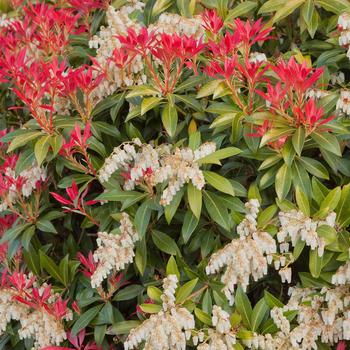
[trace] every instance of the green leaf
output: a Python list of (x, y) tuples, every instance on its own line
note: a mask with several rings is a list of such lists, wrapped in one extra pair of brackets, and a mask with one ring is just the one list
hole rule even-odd
[(282, 308), (284, 305), (280, 300), (266, 290), (264, 290), (264, 298), (266, 302), (266, 303), (271, 309), (275, 307)]
[(350, 184), (343, 186), (342, 190), (341, 191), (341, 197), (339, 202), (336, 208), (337, 217), (337, 221), (340, 226), (344, 226), (345, 222), (346, 223), (350, 216)]
[(40, 273), (40, 263), (39, 254), (37, 254), (37, 253), (31, 245), (30, 244), (27, 250), (25, 249), (23, 250), (23, 254), (24, 260), (30, 271), (34, 273), (35, 275), (39, 275)]
[(171, 106), (171, 104), (167, 103), (164, 108), (162, 114), (162, 122), (165, 129), (169, 136), (172, 138), (175, 136), (178, 120), (178, 114), (175, 106)]
[(28, 149), (21, 152), (18, 159), (16, 163), (15, 171), (17, 175), (27, 168), (29, 168), (33, 164), (35, 160), (35, 156), (32, 150), (30, 149)]
[(292, 181), (294, 185), (295, 188), (298, 187), (309, 197), (311, 196), (311, 187), (310, 178), (305, 168), (299, 161), (300, 160), (295, 160), (297, 161), (293, 162), (292, 169)]
[(163, 98), (155, 97), (149, 97), (143, 99), (141, 105), (141, 116), (145, 114), (148, 111), (154, 108), (159, 105)]
[(240, 138), (243, 132), (242, 123), (242, 118), (244, 117), (242, 113), (237, 113), (232, 120), (231, 127), (231, 131), (230, 140), (231, 144), (234, 144), (239, 141)]
[(184, 284), (183, 286), (179, 287), (176, 293), (176, 303), (183, 303), (186, 299), (192, 293), (198, 282), (198, 278), (196, 278)]
[(320, 257), (318, 254), (318, 250), (316, 249), (312, 250), (310, 250), (309, 257), (309, 269), (311, 274), (314, 278), (318, 278), (320, 275), (322, 267), (322, 264), (323, 256)]
[(162, 251), (170, 255), (176, 255), (180, 252), (174, 240), (166, 234), (156, 230), (152, 230), (152, 239), (155, 245)]
[(310, 205), (307, 197), (305, 193), (301, 190), (299, 186), (296, 189), (296, 198), (297, 204), (299, 208), (306, 216), (310, 216)]
[[(314, 12), (313, 12), (311, 21), (309, 25), (307, 25), (307, 29), (312, 39), (313, 38), (314, 38), (316, 32), (320, 21), (320, 17), (316, 9), (315, 10)], [(327, 113), (327, 109), (325, 109), (325, 113)]]
[(88, 326), (90, 323), (97, 315), (101, 309), (103, 305), (102, 304), (93, 307), (88, 310), (82, 314), (80, 316), (74, 324), (72, 329), (71, 331), (73, 336), (77, 335), (79, 332), (81, 330)]
[(224, 193), (226, 193), (233, 196), (235, 195), (233, 187), (230, 181), (224, 177), (214, 172), (210, 171), (203, 171), (204, 177), (206, 181), (207, 182), (216, 189)]
[(133, 299), (137, 297), (137, 296), (141, 294), (144, 288), (142, 285), (129, 285), (125, 287), (116, 294), (113, 299), (115, 301), (123, 301)]
[(116, 96), (110, 96), (102, 99), (102, 101), (97, 104), (92, 113), (92, 116), (95, 116), (113, 107), (118, 101), (118, 99), (116, 99)]
[(175, 88), (174, 92), (185, 92), (194, 87), (202, 83), (204, 79), (203, 76), (197, 75), (199, 76), (191, 76), (187, 79), (181, 83)]
[(61, 278), (62, 276), (63, 284), (66, 286), (68, 284), (69, 272), (69, 255), (67, 254), (61, 261), (58, 266), (59, 271)]
[(198, 308), (195, 308), (194, 312), (196, 317), (197, 317), (199, 321), (200, 321), (206, 325), (211, 326), (212, 324), (211, 318), (209, 314)]
[(141, 275), (143, 275), (147, 264), (147, 249), (145, 241), (145, 239), (142, 240), (137, 242), (136, 243), (135, 262), (135, 264), (137, 268)]
[(158, 288), (154, 286), (151, 286), (147, 287), (147, 295), (148, 295), (150, 299), (159, 303), (163, 302), (162, 301), (161, 299), (162, 291)]
[(189, 107), (198, 112), (200, 112), (203, 110), (202, 106), (198, 100), (197, 100), (193, 97), (189, 95), (181, 95), (173, 94), (174, 97), (176, 97), (176, 100), (184, 103), (186, 107)]
[(144, 84), (144, 85), (133, 86), (131, 90), (127, 95), (126, 98), (136, 97), (141, 96), (154, 95), (158, 95), (159, 93), (159, 91), (151, 86), (147, 85)]
[(65, 285), (64, 277), (60, 274), (59, 268), (51, 258), (47, 256), (44, 252), (40, 250), (39, 252), (40, 262), (41, 267), (45, 269), (50, 275), (50, 276), (59, 281), (64, 285)]
[(236, 333), (238, 334), (236, 334), (239, 339), (246, 340), (250, 340), (252, 339), (254, 334), (252, 333), (254, 332), (245, 329), (241, 329)]
[(305, 131), (304, 127), (299, 127), (295, 132), (292, 137), (292, 143), (295, 150), (298, 155), (300, 156), (302, 152), (305, 140)]
[(212, 220), (213, 220), (225, 229), (229, 231), (228, 214), (227, 209), (222, 203), (222, 201), (220, 201), (220, 197), (208, 191), (204, 191), (204, 203), (207, 210)]
[(130, 330), (136, 328), (141, 322), (137, 320), (132, 320), (128, 321), (123, 321), (113, 324), (111, 329), (114, 334), (119, 335), (126, 334), (130, 332)]
[(94, 339), (96, 343), (96, 345), (101, 345), (103, 342), (104, 338), (106, 334), (107, 326), (106, 324), (102, 325), (96, 325), (94, 328)]
[(202, 86), (198, 92), (196, 97), (199, 99), (213, 94), (221, 82), (221, 80), (212, 80)]
[(327, 132), (316, 132), (316, 131), (311, 134), (312, 139), (317, 143), (319, 147), (324, 149), (338, 156), (342, 155), (339, 143), (336, 137), (333, 135)]
[(273, 142), (285, 136), (289, 136), (292, 132), (293, 131), (289, 128), (280, 128), (276, 129), (273, 129), (266, 132), (261, 139), (260, 144), (260, 148), (267, 144), (271, 142)]
[(282, 149), (282, 152), (281, 152), (285, 163), (290, 167), (293, 161), (295, 156), (295, 152), (294, 148), (290, 139), (286, 141)]
[(230, 323), (232, 328), (236, 328), (240, 324), (242, 319), (241, 315), (235, 312), (233, 312), (230, 316)]
[(200, 146), (201, 142), (201, 135), (199, 131), (197, 131), (190, 134), (189, 139), (188, 145), (194, 152)]
[(54, 135), (49, 138), (49, 143), (52, 148), (53, 154), (55, 157), (61, 149), (63, 142), (63, 136), (59, 134), (58, 135)]
[(182, 227), (182, 229), (181, 233), (183, 238), (184, 244), (186, 244), (190, 238), (197, 226), (199, 221), (198, 220), (192, 212), (191, 210), (188, 210), (185, 215), (184, 221)]
[(141, 304), (140, 307), (143, 312), (153, 314), (153, 313), (157, 313), (161, 311), (162, 310), (162, 306), (157, 304)]
[(53, 233), (57, 233), (57, 231), (52, 223), (48, 220), (44, 219), (41, 219), (36, 222), (36, 224), (37, 228), (42, 231), (45, 232)]
[(296, 243), (293, 250), (293, 254), (294, 260), (297, 260), (300, 255), (302, 252), (306, 244), (301, 238), (299, 238)]
[(287, 0), (283, 5), (283, 6), (279, 8), (273, 17), (271, 21), (273, 22), (271, 23), (275, 23), (288, 16), (293, 13), (296, 9), (302, 5), (305, 0)]
[(40, 138), (35, 144), (34, 148), (34, 152), (38, 165), (40, 166), (44, 159), (45, 159), (48, 152), (50, 146), (49, 142), (50, 138), (51, 137), (47, 135)]
[(144, 198), (144, 193), (139, 192), (135, 191), (124, 191), (117, 189), (113, 189), (115, 190), (110, 190), (103, 193), (96, 198), (96, 200), (117, 201), (124, 202), (122, 201), (132, 200), (136, 200), (136, 202), (141, 199)]
[(172, 4), (172, 0), (157, 0), (154, 2), (156, 3), (152, 2), (153, 5), (152, 10), (152, 17), (156, 17), (160, 14), (168, 9)]
[(350, 9), (349, 8), (349, 2), (346, 0), (330, 0), (332, 1), (326, 0), (316, 0), (316, 4), (320, 6), (325, 9), (325, 10), (336, 14), (339, 15), (346, 10)]
[(251, 329), (251, 321), (250, 321), (252, 317), (252, 308), (249, 300), (247, 296), (244, 292), (240, 284), (237, 288), (235, 296), (235, 304), (237, 312), (241, 315), (243, 323), (248, 329)]
[(197, 189), (191, 182), (187, 185), (187, 196), (189, 205), (192, 212), (199, 221), (200, 217), (200, 216), (202, 208), (202, 191)]
[(274, 12), (281, 8), (282, 5), (283, 7), (288, 0), (269, 0), (263, 4), (260, 8), (258, 12), (258, 14), (262, 14), (267, 13)]
[(323, 179), (329, 179), (329, 174), (327, 170), (322, 163), (312, 158), (306, 157), (300, 157), (299, 160), (300, 162), (310, 174)]
[(323, 239), (325, 242), (326, 246), (330, 244), (331, 244), (337, 240), (337, 231), (332, 227), (328, 225), (321, 225), (316, 230), (319, 237), (323, 238)]
[(301, 11), (301, 13), (305, 22), (308, 27), (309, 25), (310, 27), (313, 16), (313, 15), (315, 8), (314, 4), (314, 0), (306, 0), (306, 1), (303, 5)]
[(259, 213), (258, 218), (258, 226), (260, 227), (264, 227), (269, 224), (271, 220), (272, 220), (278, 209), (277, 205), (273, 204), (274, 205), (269, 206)]
[(256, 182), (252, 182), (249, 187), (248, 192), (248, 199), (259, 199), (257, 200), (261, 203), (262, 202), (262, 198), (260, 193), (258, 184)]
[(181, 16), (186, 17), (191, 17), (191, 13), (189, 5), (190, 5), (190, 1), (188, 0), (176, 0), (176, 3), (181, 15)]
[(5, 242), (9, 242), (13, 241), (25, 230), (32, 225), (28, 223), (26, 224), (15, 225), (5, 231), (4, 235), (2, 236), (0, 240), (0, 244), (4, 243)]
[(236, 5), (232, 11), (231, 9), (225, 19), (226, 24), (227, 23), (231, 21), (233, 19), (237, 17), (242, 17), (240, 16), (246, 15), (253, 10), (258, 6), (257, 2), (253, 1), (245, 1), (241, 3), (240, 2), (237, 6)]
[(120, 94), (119, 93), (116, 97), (118, 101), (117, 102), (111, 109), (110, 111), (110, 115), (113, 122), (115, 122), (116, 119), (121, 108), (124, 103), (125, 99), (125, 91)]
[(227, 147), (214, 152), (204, 157), (197, 160), (197, 163), (202, 164), (216, 164), (221, 165), (221, 164), (220, 160), (223, 159), (228, 158), (235, 155), (241, 153), (241, 150), (235, 147)]
[(171, 202), (169, 205), (165, 206), (164, 210), (165, 216), (166, 219), (168, 224), (170, 224), (172, 219), (174, 216), (178, 208), (184, 193), (183, 187), (181, 190), (176, 193)]
[(166, 274), (167, 276), (172, 274), (175, 275), (180, 279), (180, 273), (175, 259), (174, 256), (171, 256), (168, 261), (166, 268)]
[(253, 331), (257, 331), (261, 323), (265, 317), (269, 310), (269, 308), (264, 298), (261, 298), (254, 307), (252, 311), (250, 323), (251, 323), (251, 330)]
[(291, 169), (285, 164), (283, 164), (279, 169), (276, 174), (275, 185), (276, 192), (279, 199), (281, 200), (285, 198), (289, 192), (291, 185), (292, 178), (291, 173)]
[(40, 131), (28, 131), (24, 134), (20, 134), (22, 135), (17, 136), (11, 141), (10, 146), (9, 146), (7, 151), (8, 153), (13, 151), (18, 148), (24, 145), (26, 145), (31, 141), (43, 135), (44, 134)]
[(151, 215), (151, 210), (149, 206), (149, 203), (146, 201), (141, 204), (137, 210), (135, 215), (134, 224), (137, 231), (141, 239), (144, 237), (149, 223)]
[(337, 187), (335, 188), (329, 192), (322, 202), (320, 206), (320, 212), (324, 213), (322, 214), (327, 214), (334, 210), (338, 204), (340, 200), (341, 196), (341, 188), (339, 187)]
[(32, 238), (35, 233), (35, 226), (33, 225), (29, 227), (28, 227), (24, 232), (22, 236), (22, 244), (24, 249), (27, 250), (29, 249), (30, 242)]

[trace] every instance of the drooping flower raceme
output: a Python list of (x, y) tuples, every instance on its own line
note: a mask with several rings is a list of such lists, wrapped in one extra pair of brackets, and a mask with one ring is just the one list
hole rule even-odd
[(269, 233), (261, 231), (257, 228), (257, 224), (256, 220), (260, 205), (258, 199), (252, 199), (246, 203), (247, 213), (244, 219), (237, 227), (237, 232), (240, 237), (233, 240), (223, 248), (212, 255), (206, 269), (207, 275), (219, 272), (226, 265), (226, 269), (220, 280), (225, 284), (223, 291), (232, 305), (234, 301), (233, 295), (235, 285), (241, 284), (244, 290), (248, 286), (251, 275), (256, 281), (267, 273), (268, 265), (272, 260), (272, 254), (276, 253), (276, 242)]
[(230, 350), (236, 342), (236, 333), (232, 329), (230, 321), (230, 315), (220, 307), (214, 304), (212, 312), (212, 323), (215, 329), (209, 328), (208, 333), (206, 337), (204, 342), (198, 345), (197, 350), (216, 350), (218, 349), (223, 350)]
[(142, 144), (137, 138), (131, 143), (127, 143), (115, 148), (113, 152), (106, 160), (99, 172), (99, 178), (101, 182), (107, 181), (115, 171), (119, 171), (120, 175), (124, 177), (124, 190), (132, 190), (138, 185), (144, 185), (150, 193), (157, 184), (168, 184), (161, 194), (160, 203), (163, 205), (169, 205), (176, 193), (187, 183), (191, 182), (197, 189), (201, 190), (205, 184), (204, 176), (197, 161), (214, 152), (216, 148), (215, 143), (211, 142), (204, 143), (195, 151), (189, 148), (174, 148), (167, 144), (162, 145), (155, 147), (149, 144)]
[(93, 256), (97, 265), (95, 270), (91, 276), (91, 284), (93, 288), (99, 287), (105, 278), (106, 279), (112, 271), (117, 272), (125, 268), (125, 266), (133, 261), (134, 253), (134, 243), (139, 240), (139, 236), (132, 223), (128, 214), (126, 213), (122, 213), (122, 217), (119, 228), (120, 232), (119, 234), (115, 234), (104, 232), (99, 232), (98, 234), (97, 243), (98, 247)]
[[(309, 288), (299, 288), (295, 287), (290, 289), (290, 298), (287, 304), (281, 308), (274, 307), (271, 311), (271, 317), (276, 325), (280, 330), (278, 333), (261, 335), (255, 334), (251, 339), (244, 342), (249, 348), (267, 350), (283, 348), (293, 350), (315, 350), (319, 349), (318, 344), (319, 339), (323, 343), (330, 344), (334, 344), (342, 340), (350, 340), (350, 292), (349, 285), (345, 286), (331, 287), (325, 287), (320, 290)], [(292, 328), (286, 316), (285, 312), (296, 312), (297, 327)]]
[(39, 286), (35, 281), (34, 276), (26, 275), (22, 273), (14, 272), (11, 276), (5, 272), (3, 273), (0, 289), (0, 334), (5, 333), (7, 323), (13, 320), (19, 321), (20, 325), (18, 333), (20, 339), (34, 339), (34, 344), (33, 349), (41, 349), (47, 346), (54, 345), (58, 345), (66, 339), (66, 334), (62, 320), (72, 320), (72, 313), (67, 307), (67, 301), (63, 301), (59, 294), (54, 294), (50, 286), (45, 284)]
[(348, 90), (341, 90), (339, 99), (338, 100), (336, 106), (337, 109), (346, 115), (350, 116), (350, 91)]
[(338, 285), (346, 285), (350, 284), (350, 261), (347, 261), (344, 265), (340, 266), (336, 272), (332, 277), (332, 283)]
[[(339, 45), (344, 47), (348, 49), (349, 48), (350, 40), (350, 16), (348, 13), (344, 13), (339, 16), (338, 21), (338, 30), (340, 34), (339, 39)], [(350, 58), (350, 48), (347, 53), (347, 57)]]
[(280, 243), (285, 242), (287, 237), (290, 237), (292, 246), (296, 245), (298, 240), (300, 239), (305, 242), (308, 247), (309, 245), (312, 250), (318, 248), (318, 255), (322, 256), (324, 252), (325, 242), (323, 238), (318, 235), (317, 230), (318, 226), (327, 225), (331, 227), (335, 226), (336, 213), (332, 212), (327, 216), (325, 220), (314, 220), (304, 215), (301, 211), (292, 210), (288, 212), (279, 212), (279, 218), (281, 225), (280, 229), (277, 235), (278, 240)]
[(144, 343), (144, 350), (186, 350), (186, 341), (191, 337), (191, 331), (195, 326), (193, 315), (185, 308), (180, 306), (175, 305), (175, 291), (178, 283), (178, 279), (176, 275), (168, 275), (163, 281), (163, 285), (164, 291), (161, 297), (163, 304), (162, 310), (157, 313), (152, 315), (138, 327), (130, 331), (129, 335), (124, 344), (124, 350), (134, 349), (138, 349), (140, 344)]
[(10, 207), (18, 200), (22, 198), (23, 200), (31, 196), (32, 192), (39, 188), (41, 184), (45, 182), (47, 174), (44, 168), (39, 167), (35, 164), (34, 164), (17, 174), (15, 170), (18, 159), (18, 155), (10, 155), (5, 158), (4, 163), (0, 167), (0, 190), (2, 201), (0, 204), (0, 212), (6, 210), (10, 205)]

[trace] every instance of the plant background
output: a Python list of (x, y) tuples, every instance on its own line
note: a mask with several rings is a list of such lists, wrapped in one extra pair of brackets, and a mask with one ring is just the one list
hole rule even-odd
[[(196, 76), (186, 67), (177, 85), (175, 104), (180, 116), (172, 136), (165, 130), (162, 115), (164, 100), (153, 99), (139, 88), (121, 88), (95, 105), (89, 117), (92, 135), (87, 148), (93, 169), (98, 170), (116, 145), (136, 137), (145, 142), (188, 144), (195, 141), (200, 131), (202, 141), (215, 140), (220, 148), (237, 147), (242, 153), (222, 159), (222, 164), (215, 164), (209, 169), (229, 180), (235, 194), (221, 194), (216, 185), (205, 185), (217, 205), (213, 210), (204, 195), (201, 214), (193, 227), (189, 225), (190, 201), (184, 194), (182, 202), (165, 209), (144, 197), (129, 197), (127, 204), (122, 198), (119, 179), (107, 185), (107, 193), (94, 174), (85, 173), (58, 153), (64, 139), (70, 141), (75, 125), (80, 125), (77, 134), (86, 130), (86, 120), (74, 110), (68, 115), (55, 115), (53, 136), (47, 141), (39, 130), (28, 108), (14, 110), (9, 107), (24, 105), (9, 87), (11, 83), (5, 82), (1, 85), (0, 128), (8, 131), (1, 140), (4, 159), (8, 143), (12, 152), (18, 153), (17, 169), (24, 169), (35, 160), (47, 169), (48, 178), (40, 195), (40, 211), (34, 221), (17, 220), (3, 232), (2, 243), (9, 242), (2, 263), (9, 271), (33, 272), (40, 282), (48, 282), (65, 299), (77, 303), (79, 310), (65, 326), (75, 333), (86, 329), (86, 341), (93, 341), (107, 350), (111, 345), (119, 349), (129, 330), (155, 310), (150, 303), (152, 287), (160, 287), (162, 279), (168, 272), (181, 271), (181, 284), (195, 280), (185, 291), (189, 309), (195, 310), (198, 324), (207, 322), (213, 304), (218, 304), (230, 312), (242, 312), (239, 305), (230, 308), (222, 293), (219, 278), (207, 277), (204, 270), (210, 255), (236, 236), (235, 226), (243, 219), (246, 199), (259, 198), (264, 209), (258, 219), (259, 226), (276, 232), (278, 210), (284, 210), (292, 203), (299, 207), (307, 202), (314, 214), (320, 209), (335, 210), (341, 221), (336, 238), (341, 249), (333, 253), (319, 271), (309, 270), (309, 249), (305, 248), (293, 265), (293, 278), (291, 284), (317, 288), (331, 285), (330, 273), (347, 260), (350, 243), (348, 235), (350, 159), (348, 146), (349, 122), (346, 116), (337, 112), (331, 135), (326, 143), (311, 141), (303, 143), (303, 156), (317, 160), (312, 166), (291, 164), (288, 148), (282, 154), (266, 144), (277, 139), (275, 134), (265, 141), (265, 146), (259, 147), (260, 138), (247, 135), (255, 130), (253, 117), (240, 114), (239, 108), (232, 116), (232, 105), (221, 87), (206, 84), (211, 79), (201, 72)], [(339, 15), (350, 9), (349, 1), (341, 0), (198, 1), (146, 1), (144, 10), (136, 11), (131, 15), (146, 26), (150, 26), (166, 11), (190, 18), (203, 13), (205, 8), (215, 9), (226, 25), (236, 18), (261, 19), (274, 27), (272, 34), (276, 38), (255, 47), (272, 61), (293, 56), (298, 63), (306, 62), (310, 67), (325, 67), (319, 87), (330, 92), (321, 102), (327, 116), (334, 114), (341, 89), (346, 88), (349, 64), (346, 52), (338, 43), (337, 23)], [(135, 260), (122, 272), (107, 298), (92, 288), (89, 279), (81, 271), (78, 252), (86, 256), (96, 249), (96, 231), (110, 231), (118, 226), (120, 211), (128, 210), (137, 229), (144, 232), (144, 239), (137, 243)], [(73, 68), (91, 63), (96, 51), (88, 46), (89, 37), (99, 33), (101, 26), (106, 25), (106, 9), (94, 9), (83, 18), (89, 27), (89, 34), (83, 32), (72, 35), (63, 54)], [(266, 276), (250, 284), (246, 293), (253, 308), (264, 297), (269, 307), (273, 305), (266, 290), (284, 303), (288, 300), (288, 284), (282, 284), (278, 272), (271, 268)], [(88, 187), (87, 198), (107, 201), (102, 205), (88, 205), (73, 212), (63, 212), (62, 207), (49, 192), (57, 193), (67, 198), (66, 190), (76, 183), (81, 193)], [(31, 342), (20, 340), (16, 331), (19, 324), (12, 322), (1, 337), (0, 348), (22, 349), (31, 348)], [(21, 16), (21, 7), (16, 11), (4, 0), (0, 4), (2, 11), (10, 16)], [(261, 168), (262, 162), (279, 153), (279, 166)], [(329, 78), (340, 71), (345, 74), (345, 82), (333, 84)], [(252, 329), (242, 321), (246, 331), (262, 331), (268, 312), (268, 307), (258, 328)], [(112, 6), (119, 10), (127, 1), (113, 1)], [(283, 164), (288, 164), (288, 173), (276, 175)], [(57, 7), (67, 5), (63, 2), (46, 2)], [(22, 253), (19, 259), (15, 254), (20, 245)], [(327, 344), (319, 344), (320, 349), (330, 349)], [(299, 179), (295, 173), (301, 166), (301, 171)], [(198, 60), (205, 65), (205, 56)]]

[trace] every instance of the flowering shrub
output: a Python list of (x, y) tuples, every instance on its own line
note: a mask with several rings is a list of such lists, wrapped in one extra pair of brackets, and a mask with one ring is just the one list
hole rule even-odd
[(227, 1), (142, 1), (74, 0), (46, 1), (0, 0), (0, 97), (0, 349), (85, 350), (137, 349), (154, 350), (196, 349), (200, 350), (257, 349), (346, 349), (350, 342), (350, 177), (349, 138), (350, 92), (347, 88), (349, 56), (350, 2), (346, 0)]

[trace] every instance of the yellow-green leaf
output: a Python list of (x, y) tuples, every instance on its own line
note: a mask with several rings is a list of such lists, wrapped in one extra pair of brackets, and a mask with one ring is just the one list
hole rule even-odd
[(171, 106), (171, 104), (167, 103), (164, 108), (162, 114), (162, 122), (165, 129), (169, 136), (172, 138), (174, 137), (176, 131), (178, 120), (178, 114), (175, 106)]
[(210, 171), (203, 171), (203, 172), (206, 182), (221, 192), (229, 194), (233, 196), (235, 195), (233, 187), (230, 181), (224, 177), (214, 172)]
[(50, 136), (48, 135), (41, 137), (36, 143), (34, 147), (34, 152), (38, 165), (40, 166), (44, 159), (45, 159), (49, 149), (50, 143)]

